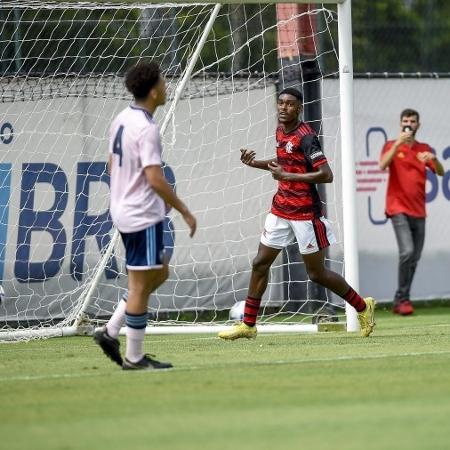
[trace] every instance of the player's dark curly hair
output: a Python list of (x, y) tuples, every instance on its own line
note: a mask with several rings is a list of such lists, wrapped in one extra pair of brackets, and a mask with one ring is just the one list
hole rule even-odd
[(287, 94), (291, 95), (295, 97), (299, 100), (300, 103), (303, 103), (303, 97), (302, 93), (298, 90), (294, 88), (289, 87), (284, 89), (279, 93), (278, 97), (282, 95), (283, 94)]
[(149, 92), (157, 83), (160, 78), (161, 73), (158, 64), (152, 61), (150, 62), (140, 62), (130, 68), (127, 72), (125, 78), (125, 85), (129, 92), (133, 95), (135, 99), (142, 99), (146, 98)]

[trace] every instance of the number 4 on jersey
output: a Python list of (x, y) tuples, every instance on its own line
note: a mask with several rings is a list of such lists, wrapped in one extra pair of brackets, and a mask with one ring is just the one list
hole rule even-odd
[(118, 154), (120, 158), (119, 161), (119, 166), (122, 166), (122, 153), (123, 155), (122, 148), (122, 136), (124, 128), (125, 127), (121, 125), (118, 129), (118, 130), (114, 139), (113, 146), (113, 152), (114, 154)]

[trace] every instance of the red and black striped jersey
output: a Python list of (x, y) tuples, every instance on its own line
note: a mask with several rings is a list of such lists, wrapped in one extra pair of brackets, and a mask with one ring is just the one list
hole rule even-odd
[[(284, 132), (283, 128), (279, 126), (276, 131), (277, 151), (277, 162), (286, 172), (302, 174), (315, 171), (321, 165), (328, 162), (322, 150), (319, 140), (315, 132), (308, 124), (301, 122), (295, 129), (288, 133)], [(274, 215), (290, 220), (310, 220), (322, 216), (322, 204), (317, 189), (314, 184), (297, 181), (279, 181), (278, 190), (273, 199), (271, 211)]]

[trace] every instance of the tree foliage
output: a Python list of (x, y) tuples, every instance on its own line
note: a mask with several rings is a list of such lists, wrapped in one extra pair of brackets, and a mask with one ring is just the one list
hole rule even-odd
[(352, 3), (354, 69), (357, 72), (400, 72), (450, 72), (450, 61), (447, 57), (450, 41), (450, 2), (446, 0), (357, 0)]
[[(156, 55), (164, 68), (178, 73), (187, 63), (192, 52), (192, 44), (201, 33), (204, 23), (201, 9), (190, 8), (189, 14), (174, 15), (162, 9), (156, 15), (155, 10), (125, 9), (44, 9), (0, 8), (0, 76), (16, 74), (93, 73), (122, 73), (127, 66), (145, 56)], [(450, 59), (445, 57), (450, 47), (450, 0), (358, 0), (352, 2), (354, 72), (417, 72), (450, 72)], [(276, 29), (272, 27), (275, 22), (276, 12), (274, 6), (244, 5), (224, 5), (212, 31), (214, 38), (203, 48), (200, 64), (212, 71), (234, 71), (244, 68), (251, 71), (274, 72), (278, 71)], [(322, 62), (324, 71), (334, 71), (335, 59), (324, 57)], [(337, 44), (337, 29), (332, 27), (333, 41)], [(322, 45), (328, 45), (326, 34), (322, 33)], [(261, 51), (266, 56), (262, 60)]]

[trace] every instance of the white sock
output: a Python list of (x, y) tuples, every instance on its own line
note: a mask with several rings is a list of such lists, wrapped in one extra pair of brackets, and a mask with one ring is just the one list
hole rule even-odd
[(109, 336), (113, 338), (117, 338), (119, 334), (121, 328), (125, 323), (126, 301), (122, 298), (119, 302), (117, 307), (112, 316), (108, 322), (106, 326), (107, 330)]
[(126, 329), (127, 342), (126, 340), (126, 359), (131, 362), (135, 363), (141, 360), (144, 355), (143, 350), (143, 345), (145, 334), (145, 328), (139, 329), (128, 327)]

